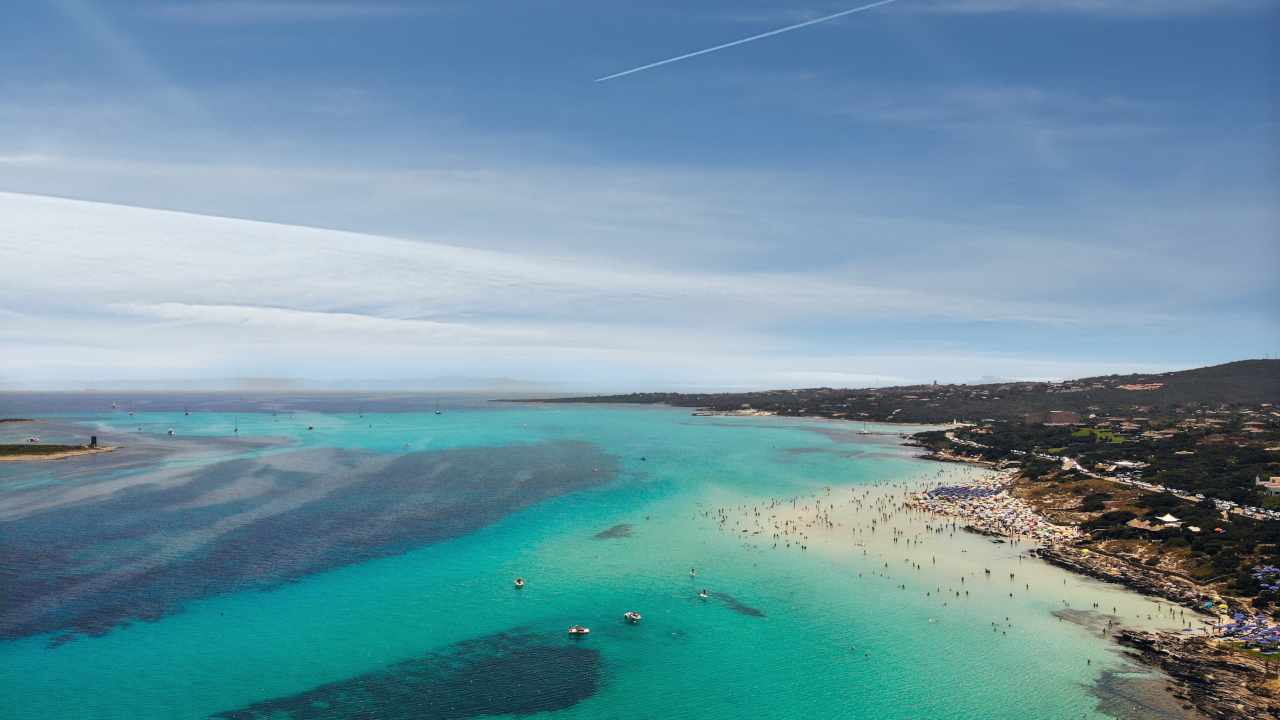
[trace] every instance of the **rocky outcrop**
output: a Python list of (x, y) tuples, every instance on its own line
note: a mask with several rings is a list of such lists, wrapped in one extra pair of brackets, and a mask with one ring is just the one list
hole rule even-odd
[(1069, 546), (1058, 545), (1033, 549), (1031, 553), (1056, 566), (1101, 580), (1122, 584), (1142, 594), (1160, 597), (1197, 610), (1210, 596), (1203, 588), (1188, 580), (1162, 572), (1143, 568), (1110, 556)]
[(1118, 632), (1115, 637), (1120, 644), (1132, 649), (1131, 653), (1145, 662), (1160, 668), (1179, 685), (1174, 695), (1212, 718), (1224, 720), (1261, 720), (1267, 718), (1280, 719), (1280, 700), (1275, 691), (1277, 681), (1273, 670), (1269, 670), (1262, 659), (1223, 647), (1215, 639), (1164, 632), (1152, 632), (1126, 629)]

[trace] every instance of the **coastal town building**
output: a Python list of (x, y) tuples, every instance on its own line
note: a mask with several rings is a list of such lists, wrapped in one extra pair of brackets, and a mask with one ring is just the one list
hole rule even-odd
[(1260, 478), (1255, 480), (1255, 484), (1264, 492), (1269, 495), (1280, 495), (1280, 476), (1271, 476), (1267, 481)]

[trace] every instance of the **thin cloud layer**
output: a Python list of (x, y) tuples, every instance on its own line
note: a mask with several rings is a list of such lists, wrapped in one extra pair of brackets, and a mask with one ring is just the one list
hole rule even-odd
[(1070, 312), (989, 302), (980, 298), (906, 291), (786, 273), (729, 274), (622, 269), (588, 261), (557, 260), (366, 235), (24, 195), (0, 194), (0, 214), (15, 220), (0, 230), (0, 255), (18, 259), (0, 268), (6, 346), (21, 349), (8, 357), (9, 372), (17, 374), (213, 373), (223, 375), (254, 371), (332, 375), (336, 367), (359, 360), (358, 373), (399, 377), (416, 366), (423, 375), (485, 367), (486, 373), (545, 378), (548, 367), (595, 365), (601, 378), (624, 375), (637, 366), (705, 365), (707, 358), (741, 356), (733, 370), (741, 380), (898, 377), (884, 370), (860, 373), (838, 360), (826, 370), (811, 365), (821, 356), (785, 358), (799, 343), (786, 328), (797, 324), (910, 319), (979, 322), (1071, 324)]

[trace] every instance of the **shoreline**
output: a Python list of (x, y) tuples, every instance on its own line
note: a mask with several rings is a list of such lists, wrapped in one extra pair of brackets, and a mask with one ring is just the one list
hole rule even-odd
[(1280, 718), (1280, 705), (1274, 700), (1280, 680), (1275, 679), (1266, 661), (1245, 654), (1222, 650), (1212, 638), (1200, 636), (1182, 636), (1175, 633), (1122, 629), (1113, 637), (1128, 656), (1162, 671), (1178, 684), (1173, 696), (1212, 718)]
[[(764, 410), (741, 409), (735, 410), (715, 410), (699, 408), (693, 411), (690, 415), (701, 417), (725, 416), (740, 417), (773, 417), (778, 415), (775, 412)], [(675, 408), (675, 406), (663, 404)]]
[[(1027, 554), (1063, 570), (1121, 586), (1140, 595), (1159, 598), (1192, 611), (1205, 625), (1199, 629), (1202, 634), (1121, 627), (1110, 637), (1127, 656), (1167, 675), (1175, 684), (1168, 688), (1174, 698), (1183, 702), (1183, 709), (1195, 710), (1211, 718), (1244, 720), (1269, 717), (1280, 719), (1280, 676), (1262, 658), (1235, 651), (1224, 639), (1208, 634), (1206, 617), (1221, 621), (1221, 616), (1204, 610), (1204, 602), (1221, 603), (1231, 602), (1210, 588), (1167, 572), (1139, 566), (1097, 550), (1077, 546), (1077, 542), (1066, 538), (1037, 540), (972, 512), (984, 506), (959, 502), (927, 502), (929, 491), (923, 490), (912, 495), (912, 504), (919, 509), (954, 519), (970, 532), (1041, 543)], [(1023, 500), (1008, 493), (1018, 481), (1017, 473), (1007, 473), (989, 482), (989, 487), (1002, 487), (999, 494), (991, 495), (992, 507), (1002, 500), (1010, 508), (1021, 506), (1040, 517), (1045, 524), (1053, 525)], [(921, 459), (988, 467), (993, 464), (944, 453), (930, 452), (917, 456)]]
[[(1144, 595), (1160, 597), (1206, 616), (1217, 617), (1204, 611), (1202, 604), (1206, 599), (1218, 600), (1217, 593), (1210, 590), (1203, 592), (1198, 591), (1202, 586), (1187, 579), (1164, 571), (1139, 566), (1096, 550), (1059, 542), (1045, 544), (1030, 552), (1051, 564), (1078, 574), (1121, 585)], [(995, 463), (942, 452), (926, 452), (917, 456), (922, 459), (950, 463), (960, 463), (983, 467), (994, 467)], [(1009, 474), (1007, 482), (1010, 489), (1017, 483), (1017, 475)], [(964, 513), (954, 513), (955, 518), (970, 519)], [(1016, 537), (995, 529), (994, 532), (1004, 537)], [(1046, 517), (1043, 522), (1051, 523)]]

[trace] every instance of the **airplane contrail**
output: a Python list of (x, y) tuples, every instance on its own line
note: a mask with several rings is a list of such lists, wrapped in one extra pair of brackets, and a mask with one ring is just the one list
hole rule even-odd
[(708, 48), (651, 63), (595, 79), (597, 83), (606, 81), (698, 56), (799, 29), (889, 4), (898, 0), (880, 0), (873, 3), (755, 35)]

